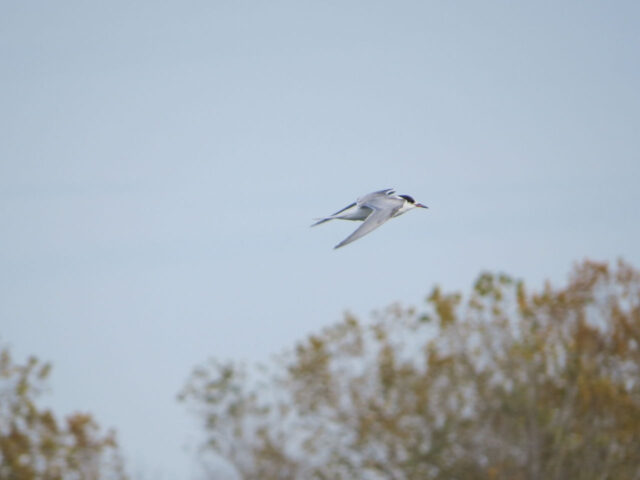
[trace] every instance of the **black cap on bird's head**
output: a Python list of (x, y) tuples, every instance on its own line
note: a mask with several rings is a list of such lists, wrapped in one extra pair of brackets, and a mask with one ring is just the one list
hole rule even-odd
[(414, 198), (409, 195), (398, 195), (405, 200), (416, 207), (424, 208), (428, 208), (427, 206), (420, 203), (417, 203), (414, 199)]

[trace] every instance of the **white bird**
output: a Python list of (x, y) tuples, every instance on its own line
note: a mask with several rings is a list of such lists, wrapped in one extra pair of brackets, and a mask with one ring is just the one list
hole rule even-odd
[(409, 195), (394, 195), (395, 191), (392, 189), (386, 189), (364, 195), (346, 207), (329, 216), (319, 219), (312, 227), (334, 219), (338, 219), (358, 221), (363, 221), (363, 224), (345, 239), (334, 247), (336, 249), (348, 244), (360, 238), (369, 233), (390, 219), (398, 216), (416, 207), (423, 208), (429, 207), (417, 202)]

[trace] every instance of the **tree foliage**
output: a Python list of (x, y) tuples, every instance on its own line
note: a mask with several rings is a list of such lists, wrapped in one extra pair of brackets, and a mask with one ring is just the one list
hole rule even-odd
[(126, 478), (113, 432), (102, 433), (90, 414), (75, 413), (60, 421), (50, 410), (38, 408), (34, 401), (45, 389), (45, 383), (50, 371), (50, 365), (41, 363), (34, 357), (29, 358), (25, 364), (15, 364), (8, 349), (4, 348), (0, 352), (0, 480), (90, 480), (105, 479), (122, 480)]
[(586, 261), (573, 268), (566, 286), (553, 288), (549, 283), (540, 292), (530, 292), (523, 283), (504, 275), (483, 273), (467, 296), (433, 289), (423, 310), (392, 307), (365, 325), (349, 315), (340, 323), (307, 338), (268, 367), (249, 369), (239, 364), (210, 361), (194, 371), (180, 397), (203, 418), (206, 440), (201, 447), (205, 455), (213, 453), (229, 462), (241, 479), (525, 479), (640, 479), (640, 272), (621, 262), (614, 266)]

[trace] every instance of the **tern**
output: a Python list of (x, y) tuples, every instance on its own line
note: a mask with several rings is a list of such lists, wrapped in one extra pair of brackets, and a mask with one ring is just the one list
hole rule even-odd
[(363, 224), (359, 227), (350, 235), (333, 248), (336, 249), (346, 245), (362, 237), (377, 228), (390, 219), (398, 216), (414, 208), (427, 208), (429, 207), (415, 201), (414, 198), (408, 195), (395, 195), (395, 189), (385, 189), (364, 195), (349, 205), (329, 216), (319, 219), (312, 227), (334, 219), (339, 219), (357, 221), (363, 221)]

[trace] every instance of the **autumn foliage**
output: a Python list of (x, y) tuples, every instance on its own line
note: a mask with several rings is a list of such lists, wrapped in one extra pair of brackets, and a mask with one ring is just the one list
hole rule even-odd
[(15, 364), (8, 349), (4, 348), (0, 352), (0, 480), (96, 480), (100, 479), (125, 480), (121, 460), (113, 433), (102, 433), (90, 414), (76, 413), (61, 420), (57, 419), (51, 410), (39, 408), (35, 402), (45, 387), (45, 382), (50, 370), (49, 364), (43, 364), (34, 357), (29, 358), (25, 364)]
[(223, 458), (241, 479), (525, 479), (640, 479), (640, 272), (622, 262), (612, 266), (586, 261), (573, 269), (565, 287), (546, 286), (540, 291), (529, 291), (523, 283), (505, 275), (482, 273), (469, 294), (447, 293), (435, 287), (422, 309), (391, 307), (365, 325), (349, 315), (340, 323), (310, 337), (272, 363), (255, 369), (212, 360), (194, 371), (181, 397), (202, 418), (206, 436), (201, 448), (213, 471)]

